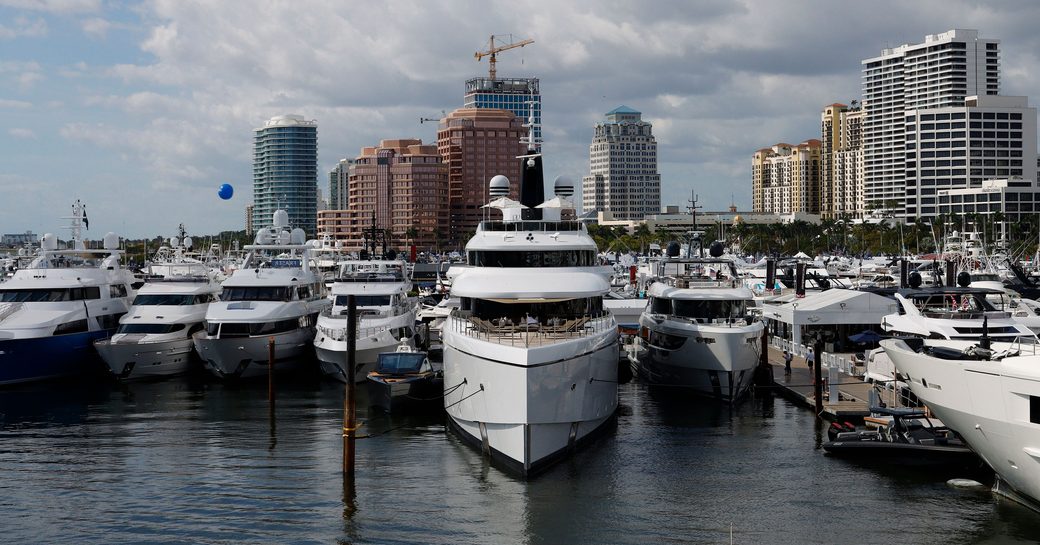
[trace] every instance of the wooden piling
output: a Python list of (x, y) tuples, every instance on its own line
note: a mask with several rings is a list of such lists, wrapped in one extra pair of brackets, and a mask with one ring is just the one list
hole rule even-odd
[(343, 472), (345, 477), (353, 478), (355, 466), (355, 447), (357, 426), (356, 421), (355, 396), (356, 364), (356, 337), (357, 323), (356, 300), (355, 295), (348, 295), (348, 310), (346, 340), (346, 377), (344, 408), (343, 439)]
[(273, 336), (268, 337), (268, 393), (269, 405), (273, 408), (275, 401), (274, 377), (275, 357), (275, 340)]

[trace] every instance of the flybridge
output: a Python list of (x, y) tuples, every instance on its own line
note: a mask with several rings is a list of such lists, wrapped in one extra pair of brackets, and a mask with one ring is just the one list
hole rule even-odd
[(480, 223), (479, 229), (482, 231), (513, 232), (577, 232), (582, 231), (582, 226), (580, 222), (572, 221), (518, 221), (514, 222), (498, 221), (485, 221)]

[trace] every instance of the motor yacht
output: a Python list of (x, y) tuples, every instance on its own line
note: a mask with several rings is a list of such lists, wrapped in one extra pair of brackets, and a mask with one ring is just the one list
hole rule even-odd
[(326, 376), (343, 382), (347, 381), (346, 340), (349, 296), (354, 295), (357, 312), (357, 322), (354, 382), (364, 382), (367, 376), (375, 367), (379, 353), (392, 351), (403, 342), (410, 347), (414, 347), (417, 304), (416, 298), (409, 296), (411, 283), (406, 274), (405, 261), (363, 260), (343, 262), (331, 290), (332, 306), (318, 316), (316, 335), (313, 341), (322, 372)]
[(680, 388), (727, 402), (737, 401), (746, 393), (752, 382), (755, 368), (759, 361), (764, 324), (748, 310), (753, 305), (754, 293), (741, 282), (732, 261), (713, 258), (673, 258), (661, 262), (657, 281), (648, 288), (649, 304), (640, 317), (640, 332), (636, 347), (628, 354), (634, 373), (650, 385)]
[(204, 328), (204, 321), (209, 304), (217, 300), (221, 288), (207, 264), (185, 254), (192, 244), (189, 237), (174, 237), (169, 247), (163, 246), (157, 252), (146, 272), (144, 285), (139, 289), (127, 314), (122, 317), (115, 333), (111, 338), (95, 341), (95, 347), (113, 375), (124, 380), (169, 376), (184, 373), (199, 361), (193, 345), (192, 335)]
[[(311, 354), (318, 313), (330, 306), (321, 278), (310, 267), (310, 248), (302, 229), (288, 230), (288, 213), (278, 209), (274, 214), (273, 229), (263, 228), (257, 232), (255, 244), (243, 246), (248, 253), (242, 265), (223, 283), (219, 301), (210, 304), (205, 316), (206, 329), (193, 334), (194, 344), (207, 369), (219, 378), (243, 378), (264, 375), (279, 368), (299, 368), (305, 363), (304, 356)], [(274, 369), (269, 369), (269, 340), (274, 340)]]
[(1040, 355), (1035, 346), (1017, 343), (991, 342), (986, 339), (959, 341), (931, 339), (891, 339), (881, 341), (881, 345), (913, 392), (932, 412), (957, 433), (998, 475), (993, 490), (1040, 511)]
[(567, 199), (573, 192), (573, 183), (563, 178), (556, 180), (556, 197), (543, 203), (542, 158), (532, 137), (528, 137), (529, 153), (521, 158), (520, 202), (508, 199), (509, 180), (499, 175), (490, 180), (489, 194), (494, 198), (486, 207), (501, 211), (502, 220), (482, 221), (466, 247), (469, 266), (452, 279), (451, 296), (459, 299), (460, 307), (447, 318), (441, 331), (444, 349), (444, 404), (452, 430), (500, 464), (527, 479), (587, 442), (612, 419), (617, 407), (617, 323), (601, 301), (610, 288), (611, 268), (597, 266), (596, 244), (580, 221), (562, 221), (562, 211), (572, 206)]
[(84, 205), (77, 201), (72, 207), (71, 225), (72, 237), (68, 249), (60, 249), (57, 237), (49, 232), (42, 237), (39, 255), (25, 268), (17, 270), (11, 278), (0, 286), (0, 384), (9, 384), (84, 374), (101, 367), (92, 342), (110, 336), (129, 307), (129, 298), (133, 296), (132, 275), (120, 265), (119, 237), (112, 233), (105, 235), (102, 249), (87, 249), (80, 232), (89, 224)]

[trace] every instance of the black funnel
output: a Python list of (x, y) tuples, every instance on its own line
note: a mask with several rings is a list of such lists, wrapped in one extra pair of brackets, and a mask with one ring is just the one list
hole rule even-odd
[(541, 155), (521, 158), (520, 203), (526, 207), (521, 213), (523, 220), (542, 220), (542, 209), (536, 207), (544, 202), (544, 180)]

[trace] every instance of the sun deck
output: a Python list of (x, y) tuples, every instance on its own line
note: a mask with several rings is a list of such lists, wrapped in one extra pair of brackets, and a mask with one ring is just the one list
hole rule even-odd
[(474, 338), (507, 346), (528, 347), (546, 346), (569, 340), (593, 336), (608, 330), (617, 328), (617, 324), (609, 312), (563, 319), (551, 320), (546, 323), (533, 320), (518, 324), (503, 319), (488, 320), (473, 316), (469, 311), (455, 310), (451, 314), (455, 319), (450, 322), (452, 331)]

